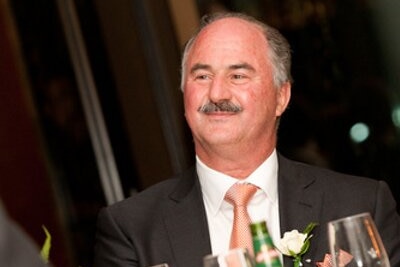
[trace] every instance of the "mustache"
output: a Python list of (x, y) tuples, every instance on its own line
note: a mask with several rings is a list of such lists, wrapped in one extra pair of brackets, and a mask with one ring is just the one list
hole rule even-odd
[(211, 101), (205, 104), (198, 108), (198, 111), (203, 113), (222, 112), (230, 112), (237, 113), (242, 111), (242, 107), (233, 103), (228, 100), (223, 100), (218, 102), (213, 102)]

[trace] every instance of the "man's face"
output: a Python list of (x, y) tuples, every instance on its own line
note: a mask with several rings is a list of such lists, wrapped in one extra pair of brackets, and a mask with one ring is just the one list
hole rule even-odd
[[(234, 144), (247, 146), (257, 144), (261, 145), (266, 142), (275, 142), (275, 132), (276, 118), (281, 115), (285, 108), (290, 94), (290, 85), (283, 86), (284, 90), (274, 87), (272, 68), (267, 55), (268, 46), (265, 37), (257, 26), (236, 18), (225, 18), (213, 23), (202, 30), (189, 52), (185, 67), (184, 92), (185, 115), (194, 137), (196, 150), (212, 146), (230, 145)], [(222, 103), (218, 106), (227, 107), (233, 106), (236, 108), (219, 110), (212, 106), (207, 113), (199, 110), (209, 102), (216, 103)]]

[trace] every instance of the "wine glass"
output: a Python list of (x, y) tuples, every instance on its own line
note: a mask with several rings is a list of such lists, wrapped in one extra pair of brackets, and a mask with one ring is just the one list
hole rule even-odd
[(354, 266), (361, 267), (390, 267), (388, 257), (374, 222), (369, 213), (362, 213), (329, 222), (328, 225), (328, 230), (330, 250), (332, 257), (332, 262), (334, 267)]
[(216, 255), (208, 255), (203, 258), (203, 267), (253, 267), (254, 265), (253, 260), (246, 249), (240, 248), (236, 248), (238, 249), (234, 249), (227, 251), (227, 252)]

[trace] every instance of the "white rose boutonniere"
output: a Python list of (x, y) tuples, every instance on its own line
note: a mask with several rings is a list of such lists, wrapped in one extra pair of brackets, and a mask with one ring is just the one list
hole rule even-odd
[(281, 253), (294, 259), (294, 267), (298, 267), (303, 265), (301, 261), (303, 255), (308, 251), (310, 244), (310, 240), (312, 236), (311, 233), (313, 229), (317, 226), (317, 223), (310, 223), (301, 234), (298, 230), (294, 230), (287, 232), (285, 232), (283, 238), (277, 242), (276, 246)]

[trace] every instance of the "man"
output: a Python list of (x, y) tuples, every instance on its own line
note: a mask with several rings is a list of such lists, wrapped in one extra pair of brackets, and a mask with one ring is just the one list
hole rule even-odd
[[(196, 166), (184, 173), (152, 187), (133, 197), (105, 209), (99, 214), (95, 262), (95, 266), (149, 266), (166, 262), (170, 266), (193, 267), (202, 266), (202, 258), (209, 253), (217, 254), (228, 250), (233, 220), (233, 208), (224, 198), (225, 194), (232, 185), (239, 181), (254, 184), (259, 188), (248, 204), (248, 211), (253, 221), (266, 220), (275, 243), (286, 231), (295, 229), (302, 231), (311, 221), (320, 224), (314, 229), (309, 250), (303, 257), (303, 265), (313, 266), (324, 259), (325, 254), (329, 253), (326, 226), (328, 221), (363, 212), (370, 212), (376, 223), (388, 252), (392, 266), (400, 265), (400, 219), (395, 210), (395, 203), (386, 183), (369, 179), (353, 177), (291, 161), (276, 152), (276, 133), (280, 117), (288, 105), (291, 86), (290, 63), (290, 48), (285, 39), (275, 30), (245, 15), (228, 13), (215, 15), (205, 19), (200, 29), (185, 47), (182, 63), (182, 89), (184, 94), (185, 116), (193, 134), (196, 156)], [(284, 266), (293, 266), (291, 258), (283, 256)]]

